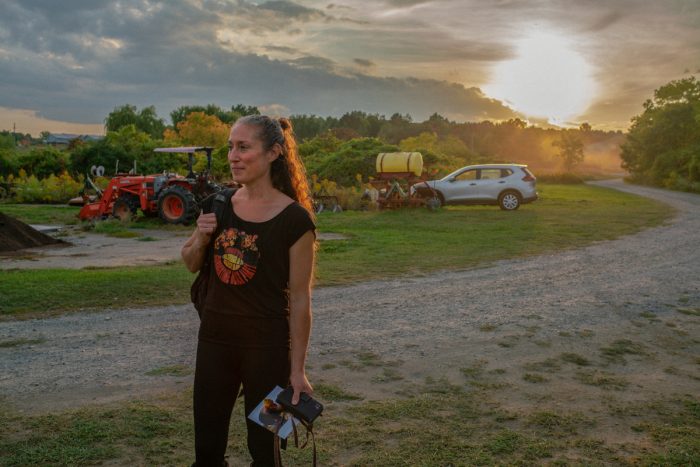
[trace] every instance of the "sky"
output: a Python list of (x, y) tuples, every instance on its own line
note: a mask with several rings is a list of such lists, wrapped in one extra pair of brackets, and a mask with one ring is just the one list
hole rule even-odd
[(454, 121), (502, 120), (517, 117), (536, 124), (575, 125), (588, 121), (595, 129), (625, 130), (655, 89), (672, 80), (700, 74), (700, 0), (265, 0), (1, 0), (0, 5), (0, 128), (35, 134), (41, 131), (100, 134), (108, 112), (126, 103), (142, 108), (152, 104), (168, 124), (170, 111), (182, 105), (255, 105), (270, 115), (311, 114), (337, 117), (353, 109), (389, 116), (397, 112), (421, 121), (436, 112)]

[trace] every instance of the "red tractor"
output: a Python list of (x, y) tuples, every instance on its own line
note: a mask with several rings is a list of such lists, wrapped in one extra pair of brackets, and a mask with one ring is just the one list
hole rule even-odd
[[(86, 176), (86, 189), (81, 192), (84, 204), (78, 215), (80, 219), (106, 218), (110, 215), (124, 220), (133, 217), (139, 208), (147, 216), (152, 217), (159, 216), (168, 223), (188, 225), (195, 220), (200, 210), (200, 201), (223, 188), (210, 180), (209, 175), (211, 169), (212, 147), (177, 147), (175, 148), (156, 148), (155, 152), (188, 153), (188, 174), (184, 176), (173, 174), (138, 175), (118, 173), (112, 178), (104, 191), (100, 189)], [(208, 168), (200, 173), (193, 172), (194, 154), (199, 151), (206, 152)], [(92, 203), (86, 191), (91, 188), (96, 191), (97, 197)]]

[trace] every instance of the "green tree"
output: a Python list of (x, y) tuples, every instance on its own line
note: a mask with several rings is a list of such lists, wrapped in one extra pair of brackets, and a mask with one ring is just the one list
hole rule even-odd
[(0, 149), (11, 149), (16, 146), (15, 141), (15, 137), (11, 132), (7, 131), (2, 131), (0, 134)]
[(229, 125), (221, 121), (217, 116), (200, 112), (193, 112), (188, 114), (185, 119), (177, 124), (177, 132), (169, 129), (165, 131), (165, 140), (170, 143), (177, 144), (219, 147), (226, 145), (229, 133)]
[(673, 188), (700, 192), (700, 110), (700, 81), (693, 77), (673, 81), (655, 90), (653, 98), (646, 101), (643, 106), (645, 110), (639, 115), (634, 117), (626, 141), (622, 146), (623, 168), (627, 169), (635, 180)]
[(48, 146), (32, 148), (30, 151), (20, 153), (17, 158), (17, 169), (23, 169), (27, 174), (36, 176), (38, 179), (49, 177), (50, 175), (59, 174), (66, 170), (69, 164), (69, 155), (64, 151)]
[(294, 115), (290, 116), (297, 140), (301, 142), (314, 138), (326, 132), (330, 129), (338, 126), (338, 119), (331, 117), (327, 117), (325, 118), (313, 115), (304, 115)]
[(17, 170), (17, 165), (16, 154), (14, 150), (8, 149), (4, 149), (0, 148), (0, 176), (6, 177), (11, 174), (15, 174)]
[(126, 126), (132, 125), (140, 131), (148, 134), (153, 138), (162, 138), (165, 127), (163, 120), (158, 117), (154, 106), (145, 107), (139, 112), (135, 106), (127, 104), (115, 108), (105, 119), (105, 131), (110, 132), (117, 131)]
[(209, 104), (205, 106), (196, 105), (192, 106), (181, 106), (174, 110), (170, 114), (173, 126), (177, 128), (180, 123), (186, 120), (189, 115), (196, 112), (203, 113), (207, 115), (216, 117), (222, 122), (229, 126), (233, 124), (240, 117), (248, 115), (257, 115), (261, 113), (258, 108), (254, 106), (248, 106), (239, 104), (231, 106), (230, 110), (225, 110), (215, 104)]
[(315, 161), (306, 168), (310, 175), (315, 174), (321, 179), (328, 179), (344, 186), (350, 186), (355, 184), (358, 173), (364, 179), (376, 176), (376, 158), (379, 152), (393, 152), (398, 150), (397, 146), (387, 144), (376, 138), (357, 138), (342, 143), (337, 150)]
[(560, 138), (552, 143), (555, 147), (559, 148), (558, 156), (562, 159), (566, 171), (571, 172), (576, 166), (582, 162), (584, 158), (583, 143), (573, 131), (563, 130), (561, 133)]
[(398, 113), (394, 113), (382, 126), (378, 134), (378, 138), (390, 144), (397, 144), (402, 140), (408, 137), (417, 135), (421, 132), (413, 125), (411, 115), (402, 115)]

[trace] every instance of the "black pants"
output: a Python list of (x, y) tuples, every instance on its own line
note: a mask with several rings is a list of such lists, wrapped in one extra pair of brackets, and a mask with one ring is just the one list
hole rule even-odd
[(247, 419), (247, 416), (268, 393), (277, 385), (284, 387), (288, 384), (290, 371), (289, 350), (284, 348), (262, 349), (240, 349), (229, 346), (199, 341), (197, 352), (193, 399), (195, 434), (196, 467), (222, 466), (227, 445), (230, 417), (242, 383), (245, 403), (245, 412), (248, 436), (247, 445), (255, 467), (274, 466), (274, 440), (271, 432)]

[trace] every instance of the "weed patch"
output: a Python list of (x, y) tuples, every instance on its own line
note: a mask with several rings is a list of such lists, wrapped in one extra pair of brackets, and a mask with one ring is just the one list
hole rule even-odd
[(597, 371), (582, 371), (576, 373), (575, 378), (578, 381), (584, 384), (599, 387), (603, 389), (622, 390), (626, 388), (629, 383), (622, 378), (615, 376), (611, 374)]
[(573, 353), (563, 353), (559, 356), (561, 360), (567, 363), (571, 363), (580, 366), (590, 366), (591, 362), (587, 359), (579, 354)]
[(377, 375), (372, 378), (372, 382), (379, 383), (386, 383), (398, 381), (404, 379), (402, 375), (394, 369), (388, 368), (383, 368), (381, 374)]
[(532, 373), (525, 373), (522, 378), (525, 381), (532, 383), (542, 383), (550, 381), (549, 379), (541, 375)]
[(528, 363), (522, 366), (527, 370), (534, 371), (547, 372), (552, 373), (557, 372), (561, 370), (561, 365), (557, 359), (551, 358), (541, 361)]
[(333, 402), (362, 400), (364, 397), (347, 392), (336, 386), (324, 383), (316, 383), (314, 386), (314, 397), (317, 397), (322, 400)]
[(47, 338), (41, 337), (37, 338), (23, 338), (1, 341), (0, 342), (0, 348), (12, 348), (27, 345), (39, 344), (45, 342)]
[(677, 310), (677, 311), (685, 315), (694, 316), (700, 316), (700, 308), (690, 308), (680, 307), (675, 309)]
[(609, 362), (626, 364), (625, 355), (646, 355), (645, 347), (641, 344), (625, 339), (615, 341), (606, 347), (601, 347), (600, 350), (603, 358)]
[(576, 434), (580, 428), (593, 426), (593, 421), (586, 419), (582, 414), (563, 414), (546, 411), (539, 411), (532, 414), (528, 419), (527, 424), (533, 427), (544, 430), (549, 436), (559, 437)]
[(189, 366), (183, 365), (172, 365), (158, 368), (151, 370), (146, 373), (149, 376), (172, 376), (183, 377), (192, 374), (192, 370)]

